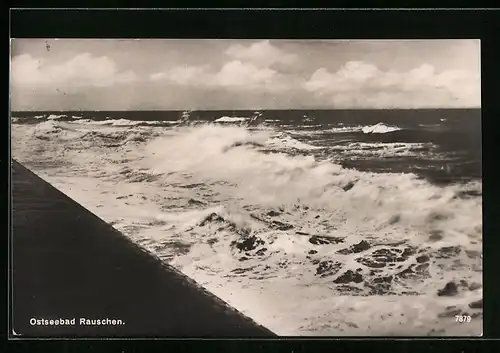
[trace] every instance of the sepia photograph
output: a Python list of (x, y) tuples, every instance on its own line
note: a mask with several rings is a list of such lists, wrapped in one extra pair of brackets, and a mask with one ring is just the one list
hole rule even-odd
[(22, 38), (11, 40), (10, 83), (12, 182), (12, 315), (14, 335), (67, 336), (157, 335), (162, 337), (385, 336), (482, 336), (483, 327), (481, 91), (480, 40), (468, 39), (400, 40), (199, 39), (84, 39)]

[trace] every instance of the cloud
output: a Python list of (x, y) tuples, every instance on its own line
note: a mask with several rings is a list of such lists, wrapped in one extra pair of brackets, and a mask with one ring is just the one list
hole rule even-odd
[(333, 74), (324, 68), (317, 69), (303, 85), (304, 89), (323, 100), (331, 102), (337, 107), (413, 108), (450, 106), (451, 107), (477, 107), (480, 103), (480, 74), (461, 70), (452, 70), (437, 72), (431, 64), (424, 64), (411, 70), (404, 72), (392, 70), (383, 71), (373, 64), (357, 61), (349, 61)]
[(75, 88), (88, 86), (105, 87), (133, 81), (137, 79), (136, 75), (131, 71), (121, 72), (114, 61), (105, 56), (99, 57), (93, 57), (89, 52), (77, 55), (68, 61), (62, 63), (49, 65), (45, 64), (43, 60), (35, 58), (27, 54), (17, 56), (13, 58), (11, 65), (11, 82), (13, 87), (31, 89), (52, 87), (57, 88)]
[(160, 72), (156, 73), (150, 75), (150, 80), (155, 81), (168, 80), (174, 83), (181, 85), (194, 85), (202, 83), (206, 77), (208, 73), (209, 67), (207, 64), (202, 66), (179, 66), (171, 68), (164, 72)]
[[(443, 41), (348, 41), (210, 40), (171, 40), (119, 41), (85, 40), (85, 53), (81, 53), (82, 44), (81, 40), (62, 40), (52, 43), (52, 51), (46, 52), (45, 39), (17, 39), (12, 43), (11, 82), (13, 102), (24, 105), (96, 107), (129, 106), (149, 106), (165, 108), (189, 106), (229, 108), (252, 105), (279, 109), (296, 108), (399, 108), (452, 107), (480, 107), (480, 41), (449, 40)], [(123, 71), (124, 66), (134, 71)]]
[(277, 76), (277, 72), (269, 68), (260, 68), (250, 63), (247, 63), (237, 60), (225, 64), (218, 73), (213, 76), (211, 83), (218, 86), (231, 87), (238, 87), (252, 89), (262, 87), (271, 87), (276, 76)]
[(450, 70), (438, 73), (431, 64), (424, 64), (408, 71), (380, 70), (376, 65), (360, 61), (348, 61), (335, 72), (331, 72), (324, 68), (317, 69), (309, 78), (291, 74), (287, 74), (271, 68), (240, 60), (233, 60), (224, 64), (217, 70), (207, 65), (199, 66), (180, 66), (150, 75), (151, 81), (165, 81), (178, 86), (207, 89), (224, 89), (228, 91), (277, 95), (292, 95), (323, 107), (350, 108), (409, 108), (454, 107), (480, 107), (480, 75), (461, 70)]
[(296, 54), (288, 53), (271, 44), (269, 40), (265, 40), (248, 46), (238, 44), (230, 46), (225, 52), (228, 56), (238, 60), (251, 62), (256, 65), (267, 67), (275, 63), (286, 64), (292, 64), (298, 57)]
[(277, 71), (272, 69), (259, 67), (251, 63), (235, 60), (223, 64), (220, 70), (212, 70), (208, 65), (200, 66), (180, 66), (169, 69), (163, 72), (158, 72), (149, 76), (150, 80), (155, 81), (166, 81), (176, 85), (187, 86), (192, 86), (208, 88), (221, 88), (245, 90), (252, 90), (259, 89), (276, 90), (280, 88), (280, 76)]
[(271, 44), (269, 39), (246, 46), (239, 44), (229, 46), (224, 53), (230, 60), (223, 63), (219, 70), (208, 65), (198, 66), (179, 66), (168, 69), (162, 72), (153, 73), (148, 77), (152, 81), (165, 81), (184, 86), (193, 86), (209, 88), (223, 88), (243, 90), (252, 90), (260, 88), (266, 90), (275, 91), (280, 90), (285, 88), (283, 75), (270, 66), (274, 64), (283, 64), (288, 65), (294, 63), (298, 55), (288, 53)]

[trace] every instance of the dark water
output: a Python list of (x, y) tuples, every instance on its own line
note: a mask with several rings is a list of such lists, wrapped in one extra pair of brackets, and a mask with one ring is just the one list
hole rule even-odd
[[(438, 109), (436, 110), (274, 110), (262, 111), (264, 124), (285, 132), (295, 140), (320, 148), (316, 150), (294, 150), (294, 153), (313, 154), (319, 159), (329, 159), (346, 167), (366, 171), (379, 172), (414, 173), (427, 179), (434, 183), (444, 184), (481, 179), (481, 111), (477, 109)], [(179, 120), (182, 112), (178, 111), (79, 111), (77, 112), (13, 112), (12, 117), (19, 118), (18, 123), (39, 123), (51, 115), (59, 115), (58, 121), (75, 121), (75, 117), (100, 121), (111, 119), (123, 119), (148, 122), (155, 121), (165, 122), (165, 125), (159, 124), (155, 128), (172, 126), (170, 122)], [(190, 121), (211, 122), (222, 116), (251, 117), (254, 111), (219, 110), (221, 111), (192, 111)], [(399, 130), (385, 133), (364, 133), (360, 128), (372, 126), (380, 123)]]

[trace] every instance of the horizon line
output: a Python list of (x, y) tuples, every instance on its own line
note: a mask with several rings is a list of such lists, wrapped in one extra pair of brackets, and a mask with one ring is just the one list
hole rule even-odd
[(406, 110), (481, 110), (483, 107), (426, 107), (424, 108), (285, 108), (281, 109), (277, 108), (240, 108), (198, 109), (187, 108), (169, 109), (134, 109), (126, 110), (122, 109), (116, 110), (111, 110), (107, 109), (103, 110), (95, 110), (91, 109), (87, 110), (79, 109), (71, 110), (73, 109), (65, 110), (56, 109), (50, 110), (45, 109), (43, 110), (10, 110), (11, 113), (47, 112), (169, 112), (190, 111), (194, 112), (199, 111), (271, 111), (302, 111), (306, 110), (321, 111), (346, 111), (365, 110), (382, 111), (387, 110), (391, 111)]

